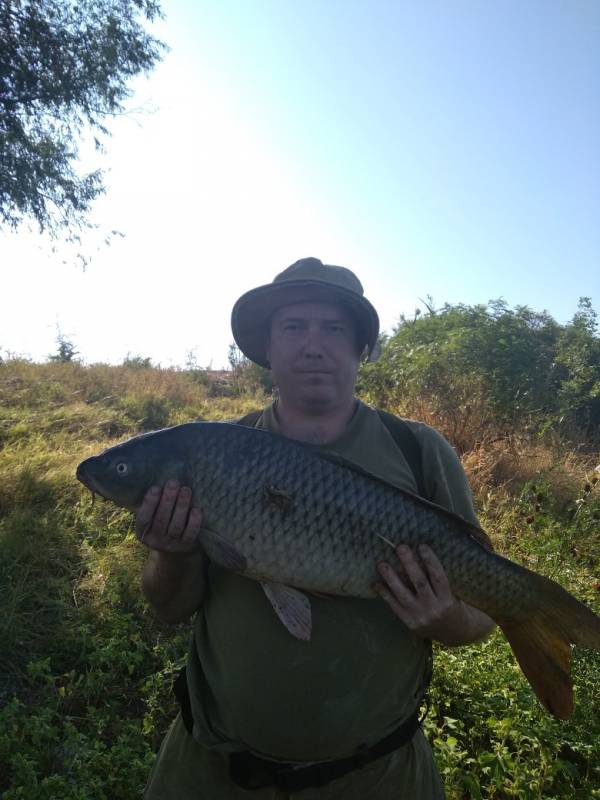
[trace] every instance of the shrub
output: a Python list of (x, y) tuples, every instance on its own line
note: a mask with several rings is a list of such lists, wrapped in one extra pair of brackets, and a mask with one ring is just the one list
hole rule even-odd
[(591, 442), (600, 430), (600, 340), (597, 335), (596, 316), (588, 298), (582, 298), (571, 323), (561, 326), (545, 312), (537, 313), (522, 305), (511, 311), (503, 301), (495, 301), (486, 306), (445, 305), (439, 312), (433, 310), (412, 320), (402, 319), (393, 336), (384, 343), (380, 360), (362, 367), (359, 380), (360, 390), (373, 403), (390, 407), (410, 416), (412, 409), (426, 406), (462, 453), (485, 436), (505, 435), (521, 430), (544, 432), (551, 430), (562, 432), (577, 442)]

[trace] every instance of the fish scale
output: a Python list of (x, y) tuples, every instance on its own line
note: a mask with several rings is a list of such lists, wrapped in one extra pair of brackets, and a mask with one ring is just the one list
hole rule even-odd
[(573, 708), (570, 643), (600, 650), (600, 618), (559, 585), (483, 547), (481, 529), (443, 508), (386, 482), (332, 453), (267, 432), (226, 423), (192, 423), (138, 436), (81, 463), (76, 476), (94, 492), (135, 511), (150, 486), (175, 478), (192, 489), (195, 503), (203, 509), (202, 544), (207, 555), (222, 566), (260, 582), (277, 615), (295, 637), (310, 640), (312, 621), (310, 601), (301, 589), (333, 595), (373, 598), (373, 583), (380, 578), (375, 565), (382, 560), (399, 565), (392, 546), (428, 544), (441, 561), (454, 595), (491, 616), (502, 628), (525, 675), (544, 706), (558, 718), (568, 718)]
[[(214, 482), (203, 477), (207, 472), (204, 459), (211, 459), (213, 449), (220, 452), (216, 470), (224, 481), (215, 500), (215, 510), (221, 529), (231, 531), (231, 538), (249, 562), (248, 576), (268, 577), (304, 589), (366, 597), (376, 596), (372, 586), (377, 579), (376, 563), (393, 555), (377, 533), (396, 544), (428, 544), (439, 553), (456, 594), (472, 600), (469, 585), (475, 571), (490, 589), (485, 610), (493, 611), (497, 593), (502, 592), (504, 606), (521, 593), (518, 582), (506, 580), (498, 587), (487, 579), (495, 573), (491, 563), (497, 557), (481, 548), (465, 531), (466, 521), (439, 518), (420, 500), (404, 492), (403, 503), (398, 503), (399, 490), (335, 458), (330, 460), (314, 448), (297, 444), (291, 457), (289, 441), (247, 428), (243, 435), (256, 445), (240, 449), (252, 455), (236, 459), (234, 454), (240, 450), (237, 436), (223, 437), (217, 428), (208, 441), (196, 470), (198, 502), (210, 505)], [(264, 502), (264, 488), (267, 484), (293, 498), (294, 508), (291, 513), (272, 508)], [(226, 471), (218, 468), (224, 462), (236, 465)], [(329, 582), (324, 587), (321, 575), (325, 569)], [(289, 533), (303, 530), (302, 540)], [(270, 532), (266, 538), (257, 534), (264, 530)], [(249, 540), (250, 529), (255, 535), (254, 541)], [(476, 563), (483, 569), (473, 570)], [(365, 556), (357, 562), (356, 555)]]

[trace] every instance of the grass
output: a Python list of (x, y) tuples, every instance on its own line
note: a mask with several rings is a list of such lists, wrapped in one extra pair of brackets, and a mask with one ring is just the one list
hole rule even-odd
[[(262, 395), (216, 396), (210, 385), (189, 373), (168, 370), (9, 361), (0, 364), (0, 797), (4, 800), (131, 800), (140, 796), (157, 748), (176, 710), (170, 692), (173, 678), (186, 656), (189, 626), (167, 627), (158, 623), (144, 603), (138, 583), (143, 554), (133, 535), (131, 516), (84, 493), (73, 478), (76, 465), (83, 458), (123, 438), (150, 429), (189, 420), (235, 418), (267, 402)], [(438, 649), (426, 730), (445, 778), (449, 800), (468, 798), (600, 798), (600, 654), (575, 651), (576, 712), (568, 723), (558, 723), (539, 708), (503, 637), (498, 633), (481, 645), (455, 650)], [(556, 579), (600, 612), (600, 489), (594, 469), (600, 458), (585, 457), (551, 444), (514, 438), (492, 441), (492, 435), (467, 449), (463, 457), (473, 485), (481, 520), (502, 553)]]

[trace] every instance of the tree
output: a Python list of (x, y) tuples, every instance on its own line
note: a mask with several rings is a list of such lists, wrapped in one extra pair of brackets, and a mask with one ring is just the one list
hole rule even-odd
[(105, 124), (107, 118), (122, 113), (125, 100), (131, 93), (127, 82), (141, 73), (148, 72), (160, 59), (164, 45), (147, 33), (143, 26), (144, 20), (152, 21), (162, 14), (156, 0), (0, 0), (0, 224), (15, 228), (26, 218), (36, 221), (40, 229), (55, 237), (62, 233), (70, 240), (77, 238), (74, 232), (87, 226), (91, 203), (104, 189), (101, 170), (79, 175), (77, 170), (78, 144), (85, 129), (92, 131), (97, 150), (102, 150), (102, 137), (108, 134)]
[(50, 361), (62, 363), (73, 362), (77, 360), (76, 357), (79, 354), (73, 341), (68, 338), (58, 329), (56, 340), (57, 346), (57, 350), (56, 354), (50, 355), (48, 357)]

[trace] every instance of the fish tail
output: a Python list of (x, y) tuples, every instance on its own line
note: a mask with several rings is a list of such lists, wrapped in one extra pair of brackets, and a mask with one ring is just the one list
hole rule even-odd
[(555, 582), (534, 573), (530, 573), (536, 605), (526, 619), (497, 621), (509, 642), (519, 664), (543, 706), (558, 719), (568, 719), (573, 709), (573, 689), (570, 671), (571, 663), (571, 644), (600, 650), (600, 618)]

